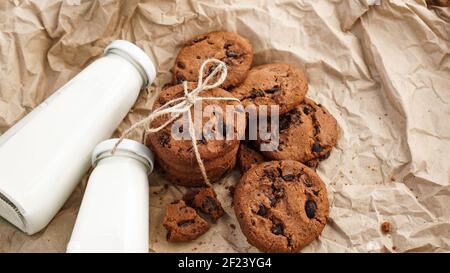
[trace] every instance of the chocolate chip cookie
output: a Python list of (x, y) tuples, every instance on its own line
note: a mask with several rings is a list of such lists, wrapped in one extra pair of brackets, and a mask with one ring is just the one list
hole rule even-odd
[(261, 105), (279, 105), (279, 113), (282, 114), (288, 112), (300, 103), (305, 97), (308, 87), (307, 79), (303, 71), (289, 64), (275, 63), (262, 65), (255, 67), (250, 70), (246, 79), (241, 85), (232, 90), (232, 94), (241, 100), (245, 107), (252, 105), (257, 107)]
[[(189, 187), (201, 187), (205, 186), (204, 180), (197, 161), (187, 162), (183, 164), (179, 162), (169, 162), (163, 157), (159, 156), (157, 159), (157, 163), (158, 171), (168, 180), (177, 185)], [(208, 178), (212, 183), (217, 181), (232, 170), (235, 166), (237, 149), (233, 148), (228, 155), (223, 158), (219, 158), (211, 161), (204, 161), (204, 164)]]
[[(209, 179), (213, 182), (217, 180), (224, 174), (234, 166), (241, 136), (245, 133), (245, 122), (234, 122), (228, 118), (232, 116), (236, 120), (245, 120), (245, 113), (235, 108), (231, 115), (227, 115), (227, 106), (237, 106), (241, 104), (236, 101), (210, 100), (202, 100), (202, 107), (203, 110), (210, 106), (214, 106), (218, 110), (222, 110), (213, 115), (205, 116), (201, 119), (203, 127), (213, 124), (211, 132), (215, 133), (219, 136), (222, 131), (222, 139), (215, 138), (213, 135), (204, 135), (196, 141), (199, 153), (202, 159)], [(173, 127), (174, 121), (156, 133), (149, 134), (147, 140), (147, 144), (154, 151), (158, 164), (170, 180), (174, 183), (185, 186), (203, 186), (204, 182), (193, 148), (192, 142), (189, 138), (180, 140), (180, 136), (188, 134), (189, 124), (185, 116), (177, 121), (179, 127)], [(176, 85), (163, 90), (155, 103), (154, 109), (163, 105), (170, 100), (184, 96), (183, 85)], [(230, 93), (220, 88), (214, 88), (200, 93), (200, 97), (233, 97)], [(168, 115), (156, 119), (150, 124), (153, 128), (161, 125), (169, 119)], [(188, 83), (188, 89), (189, 91), (196, 87), (196, 83)], [(235, 134), (234, 138), (226, 139), (227, 134)], [(193, 119), (196, 115), (192, 106), (191, 111)], [(172, 130), (176, 131), (181, 135), (175, 136)], [(213, 118), (218, 122), (211, 122)]]
[(209, 223), (199, 216), (195, 210), (187, 206), (184, 201), (178, 201), (171, 204), (167, 207), (167, 211), (163, 223), (164, 226), (167, 230), (167, 240), (171, 242), (184, 242), (193, 240), (197, 238), (208, 231), (210, 227)]
[(223, 216), (224, 212), (220, 202), (217, 198), (215, 191), (211, 187), (207, 187), (200, 190), (195, 190), (185, 195), (183, 199), (188, 205), (192, 207), (209, 216), (210, 219), (214, 222), (218, 220), (219, 218)]
[[(337, 123), (333, 116), (321, 105), (316, 103), (310, 99), (305, 98), (303, 102), (287, 113), (279, 117), (279, 146), (273, 145), (274, 151), (262, 151), (265, 157), (275, 160), (280, 160), (285, 159), (296, 160), (302, 162), (307, 162), (316, 159), (320, 161), (329, 157), (331, 149), (336, 145), (338, 133)], [(259, 144), (269, 142), (259, 139)]]
[[(221, 86), (225, 89), (229, 89), (238, 85), (243, 82), (250, 68), (253, 58), (252, 46), (248, 40), (235, 33), (221, 31), (204, 34), (196, 37), (186, 43), (179, 53), (172, 69), (174, 84), (180, 83), (184, 81), (191, 81), (196, 82), (198, 77), (198, 72), (202, 63), (206, 60), (212, 58), (218, 59), (226, 63), (228, 70), (227, 78)], [(212, 64), (204, 68), (211, 72), (213, 68)], [(204, 73), (205, 77), (209, 73)]]
[(250, 244), (265, 252), (297, 252), (317, 238), (321, 233), (327, 221), (329, 209), (326, 187), (317, 174), (300, 162), (289, 160), (265, 162), (252, 168), (243, 175), (234, 192), (234, 209), (242, 231)]

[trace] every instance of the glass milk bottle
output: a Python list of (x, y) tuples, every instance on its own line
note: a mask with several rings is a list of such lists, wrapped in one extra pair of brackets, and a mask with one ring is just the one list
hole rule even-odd
[(141, 89), (151, 84), (156, 74), (152, 60), (139, 48), (128, 41), (118, 40), (111, 43), (105, 50), (104, 55), (92, 63), (0, 137), (0, 215), (27, 234), (34, 234), (46, 226), (59, 210), (89, 167), (92, 150), (101, 141), (109, 138), (135, 102)]
[(148, 174), (152, 172), (154, 159), (150, 149), (138, 142), (126, 139), (121, 142), (114, 154), (110, 152), (119, 139), (109, 139), (96, 146), (92, 156), (92, 164), (94, 168), (90, 176), (68, 247), (66, 252), (148, 252), (149, 230), (149, 197)]

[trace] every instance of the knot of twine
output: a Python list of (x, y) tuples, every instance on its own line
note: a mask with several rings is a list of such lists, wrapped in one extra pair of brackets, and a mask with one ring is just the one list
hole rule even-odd
[[(184, 97), (176, 98), (167, 102), (153, 111), (146, 117), (133, 125), (124, 132), (115, 145), (112, 150), (113, 155), (121, 141), (126, 137), (134, 130), (145, 125), (144, 134), (158, 132), (179, 118), (186, 112), (188, 116), (189, 134), (192, 142), (194, 153), (204, 180), (207, 185), (212, 186), (207, 176), (205, 167), (198, 150), (195, 133), (194, 125), (192, 119), (192, 115), (190, 110), (193, 105), (199, 101), (204, 100), (231, 100), (240, 102), (240, 100), (236, 98), (218, 97), (200, 97), (199, 94), (203, 91), (215, 88), (221, 85), (225, 80), (227, 76), (227, 68), (225, 63), (217, 59), (212, 58), (204, 61), (199, 69), (197, 85), (190, 93), (188, 89), (187, 81), (183, 81)], [(157, 118), (167, 114), (171, 114), (171, 118), (158, 127), (150, 127), (150, 123)], [(204, 69), (208, 63), (215, 63), (215, 67), (211, 73), (203, 80)], [(220, 76), (215, 83), (209, 84), (213, 77), (220, 72)]]

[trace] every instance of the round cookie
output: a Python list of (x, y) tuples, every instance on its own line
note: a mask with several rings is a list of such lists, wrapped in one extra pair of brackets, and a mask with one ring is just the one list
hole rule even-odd
[[(186, 43), (179, 53), (172, 69), (173, 77), (173, 83), (177, 84), (186, 81), (190, 81), (197, 82), (198, 72), (202, 63), (207, 59), (214, 58), (221, 60), (227, 64), (228, 72), (227, 77), (221, 87), (225, 89), (233, 88), (243, 82), (251, 66), (253, 58), (253, 54), (252, 47), (249, 41), (235, 33), (219, 31), (205, 34), (198, 36)], [(212, 66), (207, 66), (205, 71), (212, 71)], [(209, 73), (204, 73), (205, 77)]]
[[(314, 159), (323, 160), (329, 157), (331, 149), (336, 145), (338, 133), (337, 123), (333, 116), (321, 105), (316, 103), (306, 97), (302, 103), (287, 113), (279, 117), (279, 146), (273, 151), (262, 151), (265, 157), (275, 160), (281, 160), (286, 159), (299, 161), (304, 163)], [(268, 142), (260, 139), (257, 141), (260, 143)]]
[[(149, 135), (147, 139), (147, 143), (155, 153), (158, 164), (168, 175), (172, 182), (186, 186), (202, 186), (204, 183), (193, 148), (191, 139), (176, 139), (172, 134), (172, 123), (159, 131)], [(224, 139), (210, 139), (207, 137), (197, 140), (197, 146), (208, 176), (213, 181), (218, 179), (231, 168), (235, 165), (236, 156), (240, 141), (238, 137), (245, 133), (245, 122), (232, 122), (226, 119), (226, 106), (231, 105), (239, 105), (239, 102), (233, 101), (207, 100), (202, 100), (202, 107), (203, 111), (209, 105), (215, 105), (221, 108), (224, 116), (224, 122), (219, 125), (225, 134), (226, 131), (235, 133), (237, 136), (230, 140)], [(183, 85), (176, 85), (163, 90), (155, 104), (154, 109), (175, 98), (184, 96)], [(199, 96), (218, 97), (232, 97), (230, 93), (220, 88), (216, 88), (204, 91)], [(169, 116), (156, 118), (151, 124), (154, 128), (165, 122)], [(233, 118), (245, 120), (245, 113), (236, 110)], [(181, 126), (176, 130), (182, 133), (187, 133), (188, 128)], [(205, 116), (202, 120), (203, 126), (210, 122), (210, 117)], [(188, 83), (188, 89), (191, 90), (196, 87), (196, 83)], [(195, 117), (194, 110), (194, 106), (191, 109), (192, 116)], [(188, 124), (181, 119), (178, 124)]]
[(289, 64), (275, 63), (273, 64), (266, 64), (255, 67), (250, 70), (246, 79), (241, 85), (232, 90), (232, 94), (241, 100), (245, 107), (252, 105), (257, 107), (261, 105), (279, 105), (279, 113), (283, 114), (289, 111), (300, 103), (305, 97), (308, 87), (307, 79), (303, 71)]
[(250, 244), (265, 252), (297, 252), (316, 239), (321, 233), (327, 221), (329, 209), (326, 187), (319, 177), (314, 171), (297, 161), (286, 160), (265, 162), (253, 167), (242, 176), (234, 192), (234, 209), (242, 231)]

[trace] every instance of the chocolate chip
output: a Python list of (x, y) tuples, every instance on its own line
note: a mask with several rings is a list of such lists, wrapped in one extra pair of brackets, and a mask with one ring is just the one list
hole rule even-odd
[(305, 106), (303, 109), (304, 114), (309, 115), (307, 114), (311, 113), (311, 109), (309, 107)]
[(234, 58), (239, 56), (240, 55), (236, 52), (230, 50), (226, 50), (225, 53), (227, 57)]
[(321, 162), (322, 161), (326, 159), (330, 156), (330, 152), (329, 150), (326, 154), (318, 158)]
[(283, 234), (283, 227), (281, 223), (277, 223), (272, 226), (272, 230), (271, 230), (273, 234), (278, 235)]
[(291, 181), (295, 179), (295, 175), (293, 174), (286, 174), (288, 175), (284, 175), (282, 176), (283, 180), (287, 181)]
[(282, 116), (281, 116), (279, 120), (279, 129), (282, 130), (288, 129), (290, 126), (291, 121), (290, 116), (286, 115)]
[(315, 213), (317, 208), (317, 206), (315, 202), (311, 200), (307, 200), (305, 205), (305, 209), (307, 217), (311, 219), (315, 217)]
[(252, 89), (250, 93), (250, 96), (248, 96), (252, 99), (255, 99), (257, 97), (264, 96), (264, 92), (260, 90)]
[(218, 206), (217, 205), (216, 201), (211, 197), (210, 196), (206, 196), (203, 201), (202, 206), (203, 210), (209, 213), (210, 213), (215, 210), (216, 210)]
[(272, 195), (270, 196), (269, 197), (271, 207), (273, 207), (278, 203), (279, 199), (283, 198), (284, 194), (284, 189), (280, 189), (276, 188), (272, 183)]
[(264, 172), (264, 176), (268, 177), (271, 180), (275, 180), (276, 173), (275, 175), (274, 170), (268, 169), (264, 169), (263, 172)]
[(312, 147), (312, 151), (318, 153), (322, 151), (323, 151), (323, 149), (321, 145), (320, 146), (320, 142), (316, 141), (316, 143), (315, 141)]
[(180, 75), (177, 75), (176, 77), (176, 81), (177, 83), (181, 83), (185, 81), (186, 80), (184, 76)]
[(320, 129), (321, 129), (320, 125), (315, 125), (314, 127), (317, 135), (317, 133), (320, 133)]
[(203, 134), (202, 137), (200, 140), (197, 141), (201, 144), (206, 144), (207, 142)]
[(168, 147), (170, 142), (170, 136), (164, 133), (160, 135), (159, 140), (160, 145), (164, 147)]
[(290, 115), (297, 115), (299, 112), (297, 108), (294, 108), (288, 112)]
[(279, 91), (280, 89), (278, 87), (275, 87), (271, 88), (264, 90), (264, 92), (270, 94), (274, 94), (274, 93)]
[(262, 204), (260, 204), (259, 207), (257, 214), (257, 215), (261, 216), (265, 216), (267, 214), (267, 210), (265, 206)]
[(211, 74), (217, 66), (215, 63), (214, 65), (212, 65), (209, 67), (207, 75)]
[(176, 224), (180, 227), (186, 227), (191, 225), (195, 223), (195, 221), (193, 220), (184, 220), (179, 222)]
[(185, 64), (181, 62), (178, 62), (177, 65), (178, 68), (183, 69), (185, 68)]
[(305, 186), (310, 187), (314, 186), (313, 185), (313, 184), (309, 178), (305, 177), (303, 180), (303, 184), (304, 182)]

